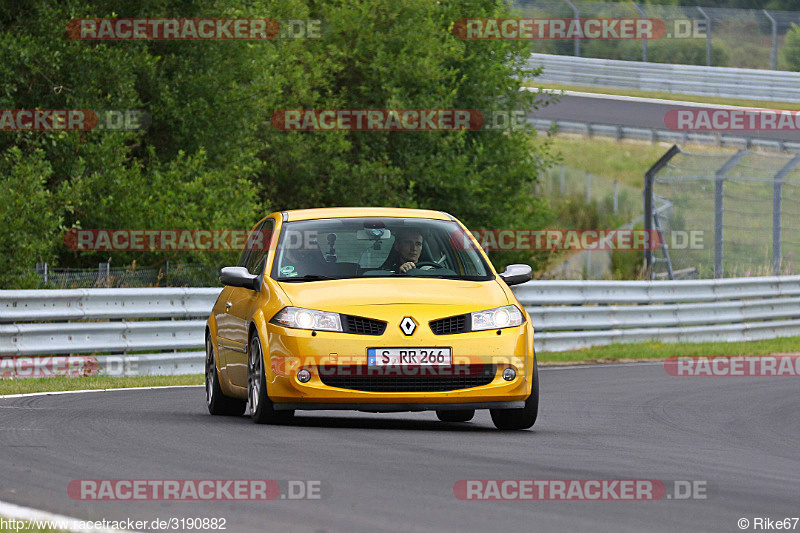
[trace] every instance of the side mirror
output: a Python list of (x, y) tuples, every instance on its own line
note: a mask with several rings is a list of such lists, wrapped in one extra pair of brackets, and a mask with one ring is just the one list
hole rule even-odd
[(219, 281), (225, 285), (245, 288), (259, 292), (261, 287), (262, 277), (250, 274), (245, 267), (225, 267), (220, 270)]
[(523, 264), (513, 264), (507, 266), (506, 270), (499, 275), (509, 287), (510, 286), (527, 282), (532, 279), (532, 270), (531, 266)]

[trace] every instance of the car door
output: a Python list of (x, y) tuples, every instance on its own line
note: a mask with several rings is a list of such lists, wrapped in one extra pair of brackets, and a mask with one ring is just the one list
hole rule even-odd
[[(247, 387), (248, 343), (248, 326), (260, 299), (259, 293), (251, 289), (239, 287), (231, 287), (226, 303), (230, 335), (227, 353), (226, 365), (229, 379), (235, 386)], [(267, 218), (255, 231), (267, 237), (262, 246), (256, 246), (245, 255), (243, 266), (253, 275), (260, 275), (264, 270), (269, 247), (269, 238), (272, 234), (274, 223), (273, 219)]]

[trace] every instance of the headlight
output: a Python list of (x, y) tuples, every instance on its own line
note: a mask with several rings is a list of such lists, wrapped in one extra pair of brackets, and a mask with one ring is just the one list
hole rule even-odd
[(523, 317), (521, 312), (515, 305), (510, 305), (497, 308), (481, 311), (471, 313), (472, 331), (476, 331), (494, 329), (498, 329), (517, 326), (523, 323)]
[(286, 307), (274, 316), (271, 323), (291, 328), (311, 330), (336, 331), (342, 331), (340, 314), (336, 313), (313, 310), (295, 307)]

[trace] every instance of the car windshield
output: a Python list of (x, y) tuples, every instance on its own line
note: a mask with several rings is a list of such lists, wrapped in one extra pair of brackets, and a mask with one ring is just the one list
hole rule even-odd
[(457, 222), (428, 219), (384, 217), (321, 219), (290, 222), (283, 224), (270, 277), (279, 281), (297, 282), (370, 277), (432, 277), (481, 281), (493, 279), (491, 269)]

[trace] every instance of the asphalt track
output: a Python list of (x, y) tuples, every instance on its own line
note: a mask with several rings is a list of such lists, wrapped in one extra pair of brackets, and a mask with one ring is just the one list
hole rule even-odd
[[(739, 531), (737, 519), (797, 517), (800, 513), (800, 380), (789, 378), (670, 377), (660, 363), (541, 370), (541, 417), (531, 431), (497, 432), (485, 410), (469, 423), (440, 423), (433, 413), (374, 414), (342, 412), (300, 412), (294, 426), (257, 426), (245, 418), (212, 417), (206, 413), (203, 387), (120, 391), (0, 399), (0, 500), (82, 519), (166, 519), (174, 516), (227, 518), (227, 531), (312, 532), (437, 531), (523, 532), (578, 531)], [(321, 500), (134, 502), (74, 501), (66, 494), (70, 480), (85, 479), (231, 479), (322, 480), (325, 489)], [(460, 479), (615, 479), (706, 480), (708, 499), (643, 501), (462, 501), (454, 498), (453, 484)]]
[[(578, 95), (571, 94), (559, 96), (558, 100), (540, 108), (528, 115), (532, 118), (578, 122), (595, 124), (622, 125), (632, 127), (668, 130), (664, 118), (668, 111), (674, 109), (702, 109), (709, 110), (714, 107), (726, 108), (731, 106), (692, 105), (684, 102), (600, 95), (596, 96), (585, 93)], [(723, 133), (730, 136), (769, 140), (781, 140), (791, 142), (800, 142), (800, 131), (780, 130), (782, 131), (731, 131)], [(550, 96), (544, 96), (543, 101), (550, 101)], [(696, 132), (702, 134), (709, 134), (709, 132)]]

